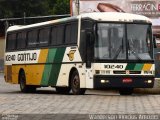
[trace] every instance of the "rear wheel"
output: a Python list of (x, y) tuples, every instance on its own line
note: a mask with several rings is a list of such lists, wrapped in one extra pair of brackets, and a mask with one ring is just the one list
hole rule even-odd
[(70, 90), (70, 88), (68, 87), (56, 87), (56, 91), (61, 94), (69, 94)]
[(36, 91), (36, 87), (34, 86), (32, 86), (26, 85), (26, 79), (24, 71), (21, 71), (19, 77), (19, 81), (21, 92), (25, 93), (30, 92), (35, 92)]
[(76, 95), (80, 95), (84, 94), (86, 89), (82, 88), (80, 88), (80, 80), (79, 76), (78, 71), (74, 71), (72, 74), (71, 79), (71, 89), (73, 94)]
[(133, 92), (133, 88), (123, 88), (119, 89), (120, 96), (121, 95), (131, 95)]

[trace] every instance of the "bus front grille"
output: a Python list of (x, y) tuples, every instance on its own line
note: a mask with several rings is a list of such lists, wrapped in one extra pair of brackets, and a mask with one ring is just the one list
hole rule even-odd
[(141, 74), (141, 71), (132, 71), (125, 70), (121, 71), (113, 71), (114, 74)]

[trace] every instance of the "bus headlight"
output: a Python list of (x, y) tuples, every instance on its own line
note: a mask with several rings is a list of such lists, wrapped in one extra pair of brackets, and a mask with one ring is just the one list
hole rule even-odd
[(101, 80), (101, 83), (109, 83), (109, 80)]
[(152, 80), (146, 80), (145, 83), (151, 84), (152, 82)]
[(151, 82), (152, 84), (152, 80), (148, 80), (149, 85)]

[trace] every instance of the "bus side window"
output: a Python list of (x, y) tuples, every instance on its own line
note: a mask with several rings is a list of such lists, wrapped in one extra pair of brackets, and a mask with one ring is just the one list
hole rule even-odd
[(26, 47), (26, 33), (24, 32), (20, 32), (22, 33), (18, 33), (17, 38), (17, 49), (22, 49)]
[(57, 37), (57, 27), (52, 27), (51, 32), (51, 45), (56, 45)]
[(16, 47), (16, 33), (11, 33), (13, 34), (8, 34), (7, 41), (7, 50), (14, 50)]
[(42, 28), (44, 29), (40, 29), (39, 34), (39, 46), (47, 46), (49, 42), (50, 34), (50, 29), (48, 28)]
[(73, 44), (77, 43), (77, 39), (78, 29), (78, 23), (76, 22), (72, 22), (71, 24), (67, 24), (65, 30), (65, 43), (68, 44)]
[(57, 29), (57, 45), (61, 45), (64, 44), (64, 25), (59, 25)]
[(71, 26), (71, 43), (75, 44), (76, 43), (77, 43), (78, 29), (78, 22), (73, 22)]
[(65, 30), (65, 42), (66, 44), (70, 44), (71, 42), (71, 25), (69, 24), (67, 24)]
[(37, 43), (37, 41), (38, 31), (36, 30), (31, 30), (33, 31), (29, 31), (28, 34), (28, 44), (27, 42), (28, 47), (36, 47)]

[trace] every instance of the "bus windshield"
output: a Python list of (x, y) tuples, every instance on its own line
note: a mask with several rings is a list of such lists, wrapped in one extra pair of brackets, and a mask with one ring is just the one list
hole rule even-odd
[(150, 25), (138, 24), (120, 24), (102, 23), (98, 23), (97, 28), (97, 38), (95, 42), (95, 58), (97, 59), (108, 60), (112, 60), (116, 59), (123, 60), (127, 59), (132, 60), (150, 60), (152, 59), (151, 44), (152, 43), (151, 40), (152, 38)]

